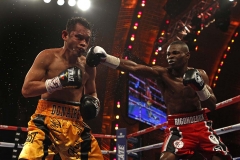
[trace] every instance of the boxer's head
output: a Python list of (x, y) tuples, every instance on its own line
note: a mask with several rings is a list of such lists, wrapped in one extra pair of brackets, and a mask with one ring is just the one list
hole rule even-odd
[(68, 33), (69, 34), (73, 31), (75, 30), (76, 24), (78, 24), (78, 23), (85, 27), (86, 28), (90, 30), (91, 30), (91, 26), (89, 22), (84, 18), (80, 17), (74, 17), (70, 19), (67, 21), (66, 28), (66, 30)]
[(90, 42), (91, 32), (91, 26), (89, 22), (85, 19), (81, 17), (74, 17), (70, 19), (69, 19), (66, 26), (66, 30), (63, 30), (62, 33), (62, 37), (65, 42), (64, 47), (66, 47), (70, 52), (74, 54), (78, 54), (78, 56), (85, 54)]
[(171, 43), (167, 49), (166, 55), (167, 54), (166, 58), (170, 67), (172, 68), (176, 68), (181, 67), (184, 65), (187, 65), (188, 61), (189, 57), (190, 59), (190, 54), (189, 49), (187, 45), (187, 44), (182, 41), (175, 41)]
[(179, 47), (179, 50), (185, 53), (188, 53), (189, 51), (189, 49), (186, 43), (182, 41), (178, 40), (179, 41), (174, 41), (170, 44), (168, 48), (171, 46), (176, 45), (180, 46)]

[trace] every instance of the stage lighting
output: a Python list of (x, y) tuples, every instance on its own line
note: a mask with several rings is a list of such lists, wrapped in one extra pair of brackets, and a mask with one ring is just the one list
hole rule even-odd
[(42, 0), (46, 3), (50, 3), (52, 1), (50, 0)]
[(68, 0), (69, 7), (70, 6), (75, 6), (76, 4), (76, 0)]
[(196, 40), (196, 35), (192, 33), (191, 33), (187, 34), (187, 35), (183, 37), (182, 41), (184, 41), (188, 46), (190, 51), (196, 51), (196, 45), (194, 41), (195, 38)]
[(58, 0), (57, 3), (57, 4), (61, 6), (66, 2), (63, 0)]
[(77, 5), (79, 8), (80, 9), (83, 11), (85, 11), (89, 9), (91, 4), (90, 1), (91, 0), (78, 0)]

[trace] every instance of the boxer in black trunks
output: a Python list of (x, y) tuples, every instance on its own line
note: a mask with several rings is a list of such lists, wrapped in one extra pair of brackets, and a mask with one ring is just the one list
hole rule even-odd
[(105, 50), (99, 46), (93, 47), (90, 49), (87, 55), (87, 64), (92, 67), (96, 66), (100, 63), (111, 68), (133, 73), (143, 77), (155, 79), (163, 95), (167, 107), (168, 121), (168, 126), (166, 129), (166, 137), (162, 149), (162, 153), (159, 160), (189, 159), (196, 153), (200, 153), (207, 159), (219, 160), (232, 159), (226, 146), (222, 142), (218, 135), (212, 130), (212, 121), (208, 120), (202, 106), (207, 108), (213, 111), (216, 107), (216, 98), (212, 90), (209, 85), (209, 80), (207, 75), (204, 70), (188, 67), (188, 61), (190, 57), (188, 46), (183, 41), (174, 41), (168, 46), (166, 53), (166, 57), (169, 67), (155, 66), (149, 66), (138, 64), (130, 60), (121, 59), (107, 54)]

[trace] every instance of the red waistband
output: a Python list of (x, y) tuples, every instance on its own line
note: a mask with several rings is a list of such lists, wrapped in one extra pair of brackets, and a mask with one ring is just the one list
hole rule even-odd
[(205, 110), (201, 110), (201, 111), (194, 112), (192, 113), (180, 114), (168, 115), (168, 125), (173, 126), (173, 125), (175, 126), (179, 126), (189, 124), (196, 123), (201, 121), (205, 121), (208, 120), (207, 116), (205, 112)]

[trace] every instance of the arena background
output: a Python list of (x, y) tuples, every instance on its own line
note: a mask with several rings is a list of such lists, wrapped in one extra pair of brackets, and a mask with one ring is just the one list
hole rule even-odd
[[(146, 0), (145, 8), (141, 8), (142, 1), (138, 0), (97, 0), (93, 1), (90, 10), (84, 12), (75, 7), (71, 7), (66, 4), (62, 6), (58, 6), (55, 0), (47, 4), (40, 0), (0, 0), (0, 76), (0, 125), (9, 125), (26, 127), (30, 116), (34, 111), (39, 97), (31, 98), (24, 98), (21, 94), (21, 88), (26, 74), (37, 54), (45, 48), (62, 47), (63, 43), (61, 37), (61, 32), (65, 27), (67, 19), (74, 16), (82, 16), (89, 20), (93, 26), (93, 40), (91, 45), (99, 45), (105, 48), (108, 53), (121, 57), (128, 56), (135, 61), (140, 63), (152, 65), (152, 60), (157, 59), (156, 65), (166, 66), (166, 62), (164, 57), (164, 53), (160, 52), (157, 56), (154, 53), (156, 46), (161, 45), (164, 51), (168, 43), (162, 44), (158, 44), (163, 29), (167, 30), (166, 26), (173, 24), (200, 2), (199, 0), (195, 0), (182, 3), (178, 1), (164, 0)], [(211, 85), (216, 84), (213, 88), (219, 103), (220, 102), (230, 98), (236, 96), (240, 93), (240, 68), (239, 66), (240, 56), (239, 52), (240, 40), (239, 36), (233, 37), (236, 32), (240, 33), (239, 25), (240, 19), (240, 4), (233, 5), (233, 2), (218, 0), (219, 4), (228, 6), (223, 8), (231, 12), (227, 15), (230, 20), (229, 26), (222, 21), (216, 21), (205, 27), (197, 37), (197, 42), (198, 50), (192, 50), (189, 65), (197, 68), (201, 68), (206, 71), (210, 78)], [(118, 123), (120, 128), (127, 128), (129, 134), (150, 126), (135, 120), (128, 117), (127, 112), (127, 93), (128, 73), (122, 74), (118, 71), (112, 70), (100, 65), (97, 69), (97, 84), (98, 94), (102, 108), (99, 116), (95, 119), (87, 122), (93, 130), (93, 133), (110, 134), (115, 134), (115, 125)], [(239, 123), (240, 105), (235, 104), (208, 114), (209, 118), (214, 121), (214, 128), (219, 128)], [(221, 136), (234, 157), (240, 157), (240, 131), (236, 131)], [(163, 141), (163, 131), (158, 130), (148, 134), (138, 137), (140, 143), (136, 145), (130, 145), (129, 148), (144, 146)], [(140, 154), (141, 160), (150, 159), (159, 159), (160, 152), (158, 148), (153, 150), (144, 152)], [(11, 131), (4, 131), (0, 130), (0, 141), (5, 142), (14, 142), (15, 132)], [(12, 149), (8, 148), (0, 148), (0, 159), (11, 159)], [(99, 142), (102, 148), (112, 150), (115, 144), (113, 140), (101, 140)], [(133, 32), (132, 27), (135, 21), (139, 22), (138, 31), (134, 32), (136, 41), (132, 42), (129, 40)], [(216, 82), (216, 73), (224, 53), (228, 53)], [(135, 17), (141, 9), (142, 14), (141, 21)], [(116, 105), (120, 100), (121, 108), (117, 110)], [(216, 1), (206, 0), (206, 4), (214, 3)], [(133, 48), (130, 52), (127, 48), (131, 43)], [(26, 135), (22, 134), (21, 142), (24, 142)], [(112, 159), (115, 157), (114, 156), (105, 156), (105, 159)], [(115, 115), (120, 115), (120, 119), (115, 119)], [(231, 44), (231, 51), (226, 49)], [(234, 38), (234, 43), (230, 43), (232, 38)], [(166, 24), (167, 20), (169, 20), (169, 24)], [(178, 10), (175, 8), (182, 8)]]

